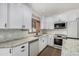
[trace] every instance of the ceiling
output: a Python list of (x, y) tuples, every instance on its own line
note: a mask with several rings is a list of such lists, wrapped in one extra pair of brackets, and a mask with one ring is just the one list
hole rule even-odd
[(68, 11), (68, 10), (79, 9), (79, 3), (29, 3), (29, 4), (32, 8), (32, 10), (41, 16), (49, 16), (58, 14)]

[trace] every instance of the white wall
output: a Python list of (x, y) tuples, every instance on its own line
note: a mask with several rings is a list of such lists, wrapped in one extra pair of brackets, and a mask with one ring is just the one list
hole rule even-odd
[(45, 18), (49, 20), (52, 19), (53, 22), (55, 22), (59, 20), (64, 21), (69, 21), (76, 20), (76, 18), (79, 18), (79, 9), (75, 9), (77, 10), (71, 10), (57, 15), (49, 16)]
[(67, 12), (65, 12), (57, 16), (62, 20), (67, 21), (77, 20), (75, 19), (78, 18), (79, 18), (79, 9), (75, 9), (77, 10), (71, 10)]

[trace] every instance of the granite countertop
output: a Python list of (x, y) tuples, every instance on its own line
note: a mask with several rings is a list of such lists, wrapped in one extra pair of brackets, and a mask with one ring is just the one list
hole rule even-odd
[(39, 37), (30, 36), (32, 37), (27, 37), (23, 38), (10, 41), (2, 42), (0, 44), (0, 48), (10, 48), (18, 46), (25, 43), (29, 43), (31, 41), (39, 39), (37, 38)]
[(19, 38), (13, 40), (2, 42), (0, 42), (0, 48), (10, 48), (18, 46), (22, 44), (31, 42), (32, 41), (40, 39), (39, 38), (39, 37), (48, 35), (52, 35), (49, 33), (45, 34), (42, 34), (37, 36), (33, 35), (27, 35), (27, 37)]

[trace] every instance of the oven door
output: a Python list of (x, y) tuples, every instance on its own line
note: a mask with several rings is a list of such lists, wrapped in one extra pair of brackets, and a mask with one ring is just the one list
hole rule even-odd
[(62, 46), (62, 40), (64, 39), (60, 39), (54, 38), (54, 45), (57, 45)]

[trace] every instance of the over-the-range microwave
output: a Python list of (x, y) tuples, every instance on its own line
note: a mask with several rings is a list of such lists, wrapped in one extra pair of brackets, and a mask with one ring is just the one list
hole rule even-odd
[(54, 29), (65, 29), (67, 25), (67, 23), (65, 22), (61, 23), (54, 23)]

